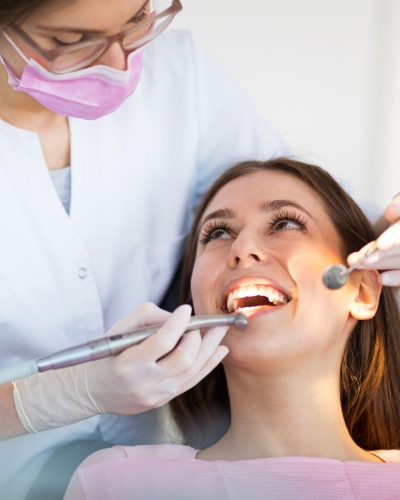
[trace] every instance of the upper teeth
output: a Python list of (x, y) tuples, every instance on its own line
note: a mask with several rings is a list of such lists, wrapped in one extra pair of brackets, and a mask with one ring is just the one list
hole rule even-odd
[(288, 298), (283, 294), (275, 289), (269, 286), (265, 285), (253, 285), (249, 286), (243, 286), (239, 288), (235, 289), (229, 293), (227, 300), (227, 310), (230, 312), (237, 310), (237, 299), (248, 297), (261, 296), (265, 296), (269, 301), (275, 305), (281, 304), (285, 304), (288, 302)]

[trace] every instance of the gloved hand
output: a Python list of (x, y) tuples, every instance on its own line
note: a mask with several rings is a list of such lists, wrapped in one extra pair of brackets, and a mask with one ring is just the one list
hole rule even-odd
[(171, 315), (152, 304), (145, 304), (136, 315), (124, 319), (113, 327), (108, 334), (113, 334), (139, 326), (166, 321), (164, 325), (153, 335), (137, 346), (126, 350), (116, 357), (110, 357), (87, 365), (87, 382), (89, 391), (101, 411), (105, 413), (132, 414), (141, 412), (161, 406), (193, 386), (208, 374), (228, 353), (228, 347), (219, 345), (228, 328), (224, 327), (211, 328), (202, 338), (199, 329), (183, 334), (191, 316), (191, 307), (187, 305), (181, 306)]
[(392, 225), (380, 235), (376, 242), (376, 250), (365, 257), (365, 254), (371, 244), (368, 244), (359, 251), (348, 256), (348, 264), (357, 268), (370, 269), (375, 269), (383, 271), (380, 275), (380, 281), (383, 285), (390, 286), (400, 286), (400, 193), (394, 197), (392, 201), (385, 209), (385, 217)]
[(146, 303), (134, 313), (121, 320), (108, 331), (107, 335), (121, 333), (133, 328), (164, 322), (163, 326), (153, 335), (140, 344), (127, 349), (118, 355), (93, 362), (43, 373), (15, 381), (14, 386), (14, 401), (22, 424), (30, 433), (69, 424), (101, 413), (130, 414), (138, 413), (161, 406), (176, 396), (186, 391), (207, 375), (228, 354), (228, 347), (219, 345), (228, 327), (211, 328), (202, 336), (199, 330), (183, 333), (190, 320), (191, 307), (187, 305), (181, 306), (171, 314), (150, 303)]

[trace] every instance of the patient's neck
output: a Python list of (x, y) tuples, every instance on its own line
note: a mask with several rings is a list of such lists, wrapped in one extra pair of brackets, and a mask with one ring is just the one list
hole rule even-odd
[(311, 373), (297, 371), (290, 376), (288, 374), (264, 377), (228, 368), (226, 371), (231, 405), (232, 421), (230, 429), (220, 441), (210, 448), (199, 454), (199, 458), (214, 460), (219, 458), (228, 460), (288, 456), (308, 456), (334, 458), (345, 460), (367, 460), (376, 461), (374, 457), (365, 452), (354, 443), (346, 428), (340, 404), (338, 374), (328, 377), (318, 377)]

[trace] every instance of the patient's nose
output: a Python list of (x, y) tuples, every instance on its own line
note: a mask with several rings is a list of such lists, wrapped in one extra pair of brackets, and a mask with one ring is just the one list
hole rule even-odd
[(264, 262), (268, 257), (266, 250), (262, 246), (260, 241), (256, 238), (248, 235), (240, 234), (234, 241), (231, 246), (228, 261), (229, 266), (233, 268), (250, 266), (257, 262)]

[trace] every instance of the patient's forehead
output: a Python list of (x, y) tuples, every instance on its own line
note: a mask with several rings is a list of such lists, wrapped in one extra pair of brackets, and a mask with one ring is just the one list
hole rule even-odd
[(262, 200), (268, 201), (278, 199), (285, 199), (295, 201), (307, 208), (307, 206), (317, 211), (323, 210), (325, 212), (324, 206), (318, 195), (307, 185), (302, 181), (294, 176), (285, 172), (273, 171), (264, 171), (262, 170), (243, 175), (229, 182), (220, 189), (209, 203), (204, 213), (206, 214), (214, 210), (218, 205), (227, 204), (233, 206), (239, 206), (243, 209), (257, 205)]

